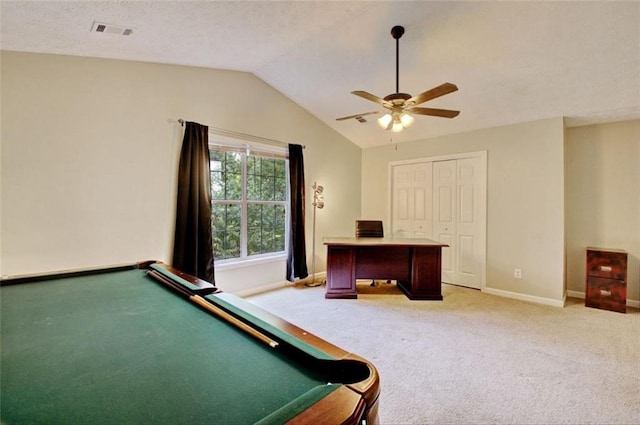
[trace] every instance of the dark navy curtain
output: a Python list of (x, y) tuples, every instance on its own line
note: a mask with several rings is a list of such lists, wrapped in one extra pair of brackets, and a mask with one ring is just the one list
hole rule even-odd
[(215, 284), (214, 273), (214, 260), (212, 239), (210, 161), (208, 142), (208, 127), (192, 122), (186, 122), (183, 142), (180, 158), (178, 176), (178, 190), (173, 258), (172, 266), (182, 271)]
[(305, 224), (305, 189), (304, 172), (303, 149), (302, 145), (289, 144), (289, 163), (290, 185), (291, 194), (290, 201), (290, 213), (291, 217), (289, 246), (287, 260), (287, 271), (286, 279), (293, 282), (296, 278), (303, 279), (308, 276), (306, 257)]

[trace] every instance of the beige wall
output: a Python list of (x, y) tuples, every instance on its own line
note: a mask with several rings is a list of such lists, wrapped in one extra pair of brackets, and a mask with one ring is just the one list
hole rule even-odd
[[(583, 250), (587, 244), (623, 248), (629, 252), (629, 299), (640, 300), (639, 270), (640, 236), (640, 121), (564, 129), (560, 118), (490, 129), (403, 144), (361, 150), (251, 74), (199, 68), (63, 56), (1, 52), (0, 223), (0, 274), (11, 275), (150, 259), (170, 260), (174, 214), (175, 174), (183, 130), (174, 119), (183, 118), (223, 128), (304, 145), (308, 198), (314, 181), (325, 186), (325, 208), (317, 213), (316, 271), (325, 271), (327, 254), (320, 239), (326, 235), (352, 235), (355, 218), (382, 218), (389, 223), (388, 189), (388, 162), (484, 150), (488, 153), (488, 191), (487, 290), (500, 294), (554, 304), (563, 299), (565, 269), (569, 293), (584, 292)], [(218, 285), (234, 293), (283, 281), (284, 261), (217, 272)], [(307, 201), (308, 264), (311, 269), (312, 207)], [(523, 280), (512, 278), (515, 266), (523, 270)], [(564, 256), (566, 226), (566, 270)]]
[(628, 299), (637, 305), (640, 298), (639, 266), (640, 248), (640, 120), (566, 129), (566, 186), (567, 286), (570, 293), (584, 294), (585, 288), (585, 247), (590, 246), (623, 249), (628, 253)]
[[(561, 306), (564, 295), (564, 200), (563, 120), (558, 118), (482, 130), (413, 142), (367, 149), (363, 150), (362, 171), (362, 216), (368, 218), (381, 218), (390, 224), (388, 162), (439, 156), (464, 152), (487, 151), (487, 263), (486, 292)], [(514, 279), (513, 274), (514, 268), (522, 269), (522, 279)]]
[[(320, 235), (351, 227), (360, 210), (360, 149), (253, 75), (247, 73), (135, 62), (9, 52), (1, 55), (1, 149), (0, 274), (10, 275), (129, 262), (148, 259), (170, 260), (174, 223), (176, 170), (183, 130), (174, 120), (181, 118), (235, 131), (305, 145), (305, 169), (308, 195), (313, 180), (325, 185), (327, 207), (318, 214), (318, 231)], [(284, 281), (284, 261), (218, 272), (216, 281), (224, 290), (234, 292)], [(311, 203), (307, 201), (308, 262), (311, 267)], [(317, 243), (318, 271), (325, 268), (325, 252), (321, 240)]]

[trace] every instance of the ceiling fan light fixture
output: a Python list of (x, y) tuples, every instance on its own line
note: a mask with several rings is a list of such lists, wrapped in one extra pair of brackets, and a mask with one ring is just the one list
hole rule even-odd
[(391, 131), (395, 133), (401, 132), (404, 128), (404, 127), (399, 117), (396, 117), (393, 122), (393, 123), (391, 127)]
[(406, 112), (403, 112), (400, 116), (400, 120), (404, 128), (406, 128), (410, 126), (414, 123), (415, 119), (412, 115)]
[(385, 114), (377, 120), (378, 123), (381, 128), (386, 130), (389, 129), (391, 123), (393, 119), (391, 115), (392, 114), (386, 113), (388, 114)]

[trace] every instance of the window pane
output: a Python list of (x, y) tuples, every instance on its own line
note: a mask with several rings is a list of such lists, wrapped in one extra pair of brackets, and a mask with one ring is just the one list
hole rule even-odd
[(285, 251), (285, 241), (286, 235), (285, 231), (286, 227), (286, 207), (283, 205), (274, 205), (275, 215), (275, 232), (274, 251)]
[(274, 168), (275, 160), (270, 158), (263, 158), (262, 167), (262, 174), (263, 178), (261, 183), (262, 187), (262, 200), (274, 200), (275, 166)]
[(247, 157), (247, 199), (254, 200), (260, 200), (260, 177), (259, 173), (260, 167), (260, 157), (252, 156)]
[(262, 200), (266, 200), (270, 201), (274, 200), (274, 180), (273, 176), (269, 175), (270, 176), (263, 176), (261, 183), (262, 188), (261, 192), (262, 196)]
[(219, 260), (223, 259), (240, 257), (241, 214), (241, 205), (237, 204), (220, 204), (216, 203), (212, 205), (212, 221), (214, 258)]
[(267, 176), (272, 176), (274, 173), (274, 165), (275, 159), (271, 158), (262, 158), (262, 175)]
[(213, 200), (241, 200), (242, 192), (242, 154), (233, 152), (225, 152), (217, 150), (210, 150), (211, 187)]
[(259, 157), (251, 155), (247, 157), (247, 173), (251, 175), (258, 174), (259, 174), (259, 161), (260, 157)]
[(248, 255), (252, 255), (262, 253), (261, 247), (262, 229), (262, 205), (252, 204), (248, 204), (247, 209), (248, 220), (247, 233), (248, 244), (247, 249)]
[(225, 181), (226, 183), (225, 200), (242, 200), (242, 157), (240, 153), (232, 152), (225, 152)]
[(286, 177), (284, 173), (283, 172), (281, 176), (276, 174), (274, 185), (274, 200), (279, 201), (286, 201), (287, 193)]
[(249, 224), (247, 229), (248, 233), (248, 254), (252, 255), (273, 252), (279, 252), (284, 250), (285, 246), (285, 207), (282, 205), (270, 205), (248, 204), (248, 220)]
[(262, 158), (257, 156), (249, 156), (247, 159), (247, 200), (261, 200), (261, 177), (262, 179), (261, 170), (261, 162)]
[(224, 199), (225, 184), (224, 181), (224, 173), (222, 172), (224, 168), (224, 155), (221, 151), (210, 150), (210, 161), (211, 181), (212, 199)]
[(286, 161), (282, 159), (268, 158), (256, 156), (250, 156), (247, 161), (247, 199), (250, 200), (273, 201), (273, 200), (282, 201), (286, 201)]

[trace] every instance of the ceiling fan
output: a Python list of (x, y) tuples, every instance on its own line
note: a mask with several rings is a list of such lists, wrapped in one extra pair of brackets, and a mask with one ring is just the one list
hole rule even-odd
[(457, 86), (447, 82), (413, 97), (409, 94), (399, 92), (399, 40), (404, 33), (404, 27), (400, 26), (394, 26), (391, 30), (391, 35), (396, 41), (396, 93), (390, 94), (382, 98), (376, 96), (365, 91), (352, 91), (351, 93), (355, 95), (382, 105), (386, 110), (362, 113), (343, 117), (335, 119), (338, 121), (346, 120), (354, 118), (361, 122), (365, 122), (362, 116), (384, 113), (382, 117), (378, 118), (378, 123), (383, 129), (395, 132), (399, 132), (413, 123), (415, 119), (412, 114), (434, 116), (448, 118), (453, 118), (459, 115), (460, 111), (419, 107), (415, 106), (425, 102), (456, 91), (458, 90)]

